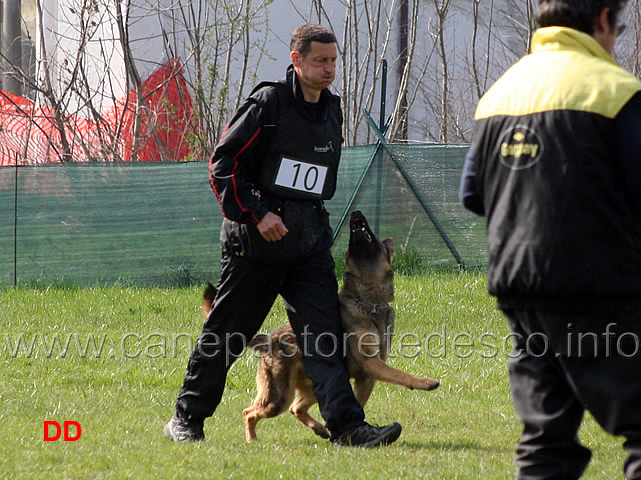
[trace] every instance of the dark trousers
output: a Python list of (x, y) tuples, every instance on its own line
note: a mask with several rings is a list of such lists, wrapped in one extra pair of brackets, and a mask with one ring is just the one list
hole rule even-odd
[(625, 437), (624, 447), (627, 453), (624, 469), (626, 479), (641, 479), (641, 311), (621, 312), (593, 312), (585, 314), (566, 314), (548, 313), (532, 310), (504, 310), (512, 331), (514, 350), (510, 358), (509, 371), (513, 401), (517, 415), (523, 423), (523, 432), (517, 447), (516, 462), (519, 480), (564, 479), (578, 479), (586, 468), (591, 455), (590, 451), (579, 443), (577, 433), (587, 408), (603, 429), (611, 434)]
[(289, 319), (303, 353), (304, 369), (313, 382), (313, 389), (327, 427), (334, 436), (364, 423), (364, 412), (353, 394), (343, 352), (343, 329), (340, 321), (336, 279), (333, 259), (329, 250), (290, 262), (274, 264), (232, 255), (224, 255), (216, 299), (189, 360), (188, 369), (177, 402), (177, 413), (188, 420), (201, 420), (212, 415), (221, 400), (228, 370), (236, 358), (241, 355), (248, 342), (257, 333), (279, 294), (283, 297)]

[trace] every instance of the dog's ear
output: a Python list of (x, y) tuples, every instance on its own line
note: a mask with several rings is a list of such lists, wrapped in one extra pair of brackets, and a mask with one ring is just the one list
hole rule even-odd
[(387, 251), (388, 257), (391, 263), (394, 251), (394, 243), (392, 238), (387, 238), (382, 241), (382, 242), (385, 247)]

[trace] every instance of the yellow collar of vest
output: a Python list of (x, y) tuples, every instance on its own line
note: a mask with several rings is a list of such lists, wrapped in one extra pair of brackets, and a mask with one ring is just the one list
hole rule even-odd
[(566, 27), (546, 27), (536, 31), (533, 40), (532, 54), (527, 55), (505, 72), (480, 100), (475, 115), (476, 120), (497, 115), (519, 116), (555, 110), (573, 110), (599, 114), (613, 119), (635, 93), (641, 91), (641, 81), (618, 65), (602, 46), (590, 35)]
[(565, 27), (545, 27), (537, 30), (534, 35), (532, 41), (532, 53), (539, 53), (548, 51), (569, 50), (599, 58), (617, 66), (615, 61), (607, 51), (592, 36), (577, 30)]

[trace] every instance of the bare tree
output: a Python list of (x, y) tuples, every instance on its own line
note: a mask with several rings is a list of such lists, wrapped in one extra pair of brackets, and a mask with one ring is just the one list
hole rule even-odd
[(496, 35), (497, 40), (504, 38), (504, 44), (507, 50), (511, 52), (514, 58), (518, 58), (530, 51), (532, 37), (535, 29), (533, 0), (504, 0), (504, 4), (501, 8), (497, 8), (497, 13), (501, 20), (499, 24), (500, 28)]
[(627, 27), (623, 34), (615, 45), (615, 56), (622, 66), (641, 79), (641, 0), (629, 0), (628, 5), (620, 21), (623, 24)]
[[(168, 81), (183, 78), (188, 88), (178, 89), (181, 105), (193, 105), (194, 123), (184, 130), (184, 141), (190, 144), (191, 158), (204, 159), (212, 150), (230, 116), (259, 80), (262, 65), (272, 59), (267, 50), (268, 39), (275, 36), (269, 17), (273, 0), (155, 0), (67, 0), (65, 9), (51, 13), (51, 2), (35, 0), (40, 19), (57, 14), (58, 29), (46, 28), (41, 20), (38, 34), (27, 33), (39, 43), (39, 64), (36, 76), (10, 60), (6, 73), (20, 80), (26, 88), (26, 96), (37, 100), (33, 108), (5, 93), (0, 101), (14, 102), (16, 111), (25, 118), (41, 119), (30, 123), (28, 130), (48, 143), (38, 149), (24, 147), (23, 158), (38, 155), (69, 162), (80, 157), (87, 160), (117, 160), (142, 158), (153, 143), (157, 160), (175, 160), (159, 123), (161, 115), (149, 106), (164, 87), (145, 88), (145, 79), (153, 68), (162, 67), (160, 58), (147, 58), (137, 50), (148, 39), (132, 36), (133, 26), (153, 18), (160, 27), (152, 36), (163, 42), (165, 59), (175, 59)], [(449, 0), (337, 0), (328, 12), (329, 2), (290, 0), (290, 11), (302, 21), (325, 24), (339, 35), (340, 74), (334, 86), (344, 101), (344, 136), (347, 145), (370, 143), (376, 139), (364, 120), (364, 110), (377, 114), (379, 102), (391, 104), (392, 123), (386, 136), (394, 141), (470, 142), (475, 104), (493, 81), (531, 48), (534, 26), (534, 0)], [(631, 0), (622, 21), (629, 26), (614, 50), (618, 61), (637, 76), (641, 76), (641, 0)], [(380, 95), (383, 59), (387, 61), (393, 74), (384, 99)], [(122, 71), (112, 72), (112, 65), (123, 64)], [(80, 128), (85, 120), (92, 128)]]
[[(191, 142), (191, 158), (202, 158), (210, 152), (218, 137), (228, 113), (239, 105), (244, 91), (256, 82), (255, 71), (264, 53), (264, 38), (268, 30), (266, 8), (272, 0), (251, 1), (211, 0), (204, 6), (200, 0), (194, 0), (143, 7), (133, 0), (69, 0), (63, 9), (49, 11), (51, 4), (36, 0), (39, 19), (39, 66), (37, 75), (33, 78), (12, 63), (12, 73), (24, 82), (41, 109), (39, 128), (43, 129), (42, 138), (48, 137), (46, 149), (51, 149), (58, 161), (139, 159), (153, 151), (156, 160), (175, 160), (167, 135), (160, 130), (167, 127), (157, 123), (172, 116), (172, 104), (163, 97), (165, 89), (183, 73), (180, 55), (184, 53), (183, 62), (188, 65), (190, 90), (194, 93), (195, 124), (185, 118), (183, 142)], [(149, 87), (139, 69), (151, 60), (140, 57), (135, 48), (141, 39), (131, 36), (131, 25), (155, 17), (162, 30), (155, 35), (165, 42), (165, 58), (176, 59), (164, 65), (158, 64), (153, 67), (170, 69), (169, 77), (160, 85)], [(180, 110), (188, 107), (188, 91), (178, 86)], [(113, 72), (110, 66), (121, 63), (124, 67), (118, 82), (119, 72)], [(55, 135), (49, 135), (42, 124), (52, 125)], [(210, 22), (211, 11), (222, 16), (215, 22)], [(55, 18), (54, 27), (45, 27), (49, 18)], [(253, 37), (262, 25), (262, 38)], [(42, 157), (42, 147), (37, 154)], [(5, 101), (13, 101), (6, 95)]]
[(439, 123), (440, 125), (439, 138), (440, 143), (448, 143), (448, 103), (449, 89), (448, 66), (448, 54), (445, 44), (445, 26), (448, 13), (451, 4), (451, 0), (433, 0), (437, 16), (437, 31), (435, 35), (439, 46), (439, 53), (441, 64), (441, 87), (440, 118)]
[(479, 63), (479, 56), (477, 52), (477, 38), (480, 33), (481, 25), (480, 11), (479, 6), (483, 0), (473, 0), (472, 11), (472, 19), (473, 29), (471, 47), (471, 63), (472, 73), (476, 90), (477, 100), (481, 97), (486, 90), (487, 86), (487, 77), (489, 69), (490, 50), (492, 25), (494, 6), (494, 0), (490, 0), (489, 9), (489, 16), (487, 28), (485, 51), (485, 60), (483, 68), (483, 73), (480, 72)]
[(268, 9), (273, 0), (191, 0), (175, 3), (161, 14), (168, 23), (168, 47), (176, 56), (184, 52), (192, 74), (188, 76), (188, 82), (194, 93), (194, 107), (199, 119), (200, 134), (195, 139), (203, 156), (212, 150), (230, 114), (238, 108), (243, 99), (255, 85), (258, 79), (257, 72), (264, 58), (270, 58), (265, 47), (270, 29)]
[[(409, 61), (409, 31), (409, 0), (401, 0), (399, 12), (399, 50), (398, 73), (398, 78), (402, 79), (405, 78), (405, 74)], [(398, 99), (395, 113), (397, 114), (396, 133), (393, 137), (395, 141), (408, 139), (408, 114), (407, 83), (404, 84), (400, 86)], [(416, 7), (418, 2), (413, 2)]]

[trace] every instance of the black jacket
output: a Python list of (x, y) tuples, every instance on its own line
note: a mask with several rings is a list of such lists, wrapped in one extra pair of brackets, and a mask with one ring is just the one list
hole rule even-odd
[(538, 30), (535, 36), (533, 52), (507, 71), (480, 101), (476, 112), (475, 137), (468, 159), (474, 170), (464, 183), (473, 177), (477, 190), (477, 195), (463, 195), (465, 204), (473, 210), (486, 215), (488, 224), (488, 287), (503, 308), (533, 308), (545, 310), (581, 310), (638, 308), (641, 304), (641, 215), (627, 188), (624, 170), (618, 157), (616, 117), (641, 89), (641, 83), (617, 65), (592, 37), (572, 29), (552, 27)]
[[(290, 65), (285, 79), (279, 82), (265, 82), (259, 85), (245, 101), (228, 124), (210, 162), (210, 182), (221, 206), (225, 218), (221, 232), (221, 241), (224, 252), (273, 261), (281, 261), (310, 254), (331, 246), (332, 235), (328, 214), (322, 202), (334, 195), (342, 137), (342, 116), (339, 98), (324, 89), (317, 104), (310, 104), (304, 101), (296, 74)], [(280, 215), (289, 231), (280, 242), (265, 242), (255, 226), (269, 210)]]

